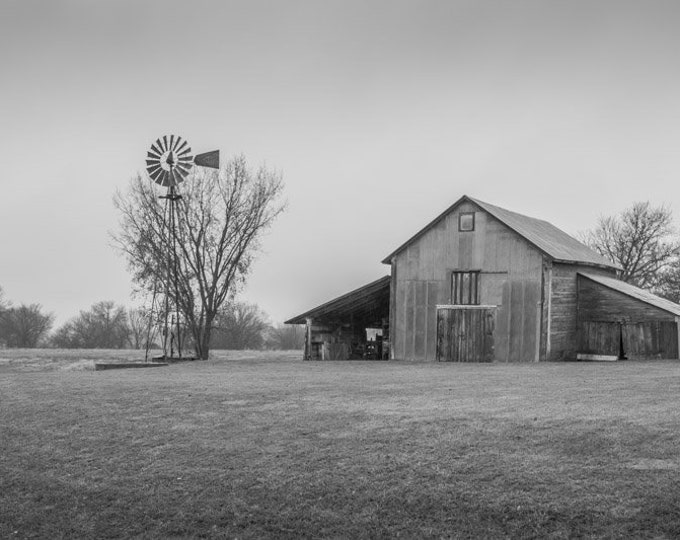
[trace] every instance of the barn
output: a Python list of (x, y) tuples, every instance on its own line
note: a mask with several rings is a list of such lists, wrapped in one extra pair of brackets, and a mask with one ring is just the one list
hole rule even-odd
[(678, 358), (678, 325), (680, 306), (616, 279), (619, 267), (548, 222), (514, 212), (467, 196), (462, 197), (381, 261), (390, 267), (391, 274), (286, 321), (291, 324), (307, 324), (305, 359), (384, 358), (423, 361), (493, 362), (527, 362), (569, 360), (580, 358)]

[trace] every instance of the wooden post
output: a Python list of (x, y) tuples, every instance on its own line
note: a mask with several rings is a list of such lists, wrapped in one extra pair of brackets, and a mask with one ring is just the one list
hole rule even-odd
[(676, 316), (675, 318), (676, 326), (676, 330), (678, 334), (678, 359), (680, 359), (680, 317)]
[(304, 356), (304, 360), (312, 360), (312, 349), (311, 345), (312, 325), (312, 319), (307, 317), (306, 322), (306, 332), (305, 339)]
[(546, 334), (546, 359), (548, 362), (551, 358), (551, 338), (552, 316), (552, 296), (553, 274), (553, 269), (551, 263), (548, 269), (547, 292), (547, 311)]
[(396, 345), (396, 339), (397, 335), (396, 330), (396, 319), (397, 307), (396, 303), (397, 283), (397, 267), (395, 258), (393, 258), (391, 262), (391, 275), (389, 301), (389, 359), (393, 361), (395, 357), (394, 353)]

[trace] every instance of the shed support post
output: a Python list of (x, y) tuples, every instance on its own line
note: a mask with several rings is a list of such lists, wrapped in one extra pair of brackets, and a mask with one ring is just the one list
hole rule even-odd
[(304, 353), (304, 360), (312, 360), (312, 345), (311, 341), (312, 335), (312, 319), (307, 317), (306, 322), (305, 342)]
[(552, 264), (549, 265), (548, 271), (546, 293), (547, 291), (547, 305), (546, 338), (546, 356), (545, 360), (547, 361), (551, 360), (551, 348), (552, 316), (552, 299), (553, 293), (552, 289), (553, 283), (553, 271)]
[(675, 318), (676, 326), (676, 330), (678, 334), (678, 359), (680, 359), (680, 317), (676, 316)]

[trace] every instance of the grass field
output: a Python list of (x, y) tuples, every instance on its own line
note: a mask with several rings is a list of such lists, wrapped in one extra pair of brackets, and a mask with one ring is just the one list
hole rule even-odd
[(92, 371), (89, 354), (52, 351), (54, 360), (16, 353), (11, 360), (0, 350), (0, 538), (507, 538), (674, 538), (680, 536), (680, 362), (563, 363), (521, 365), (417, 364), (398, 362), (301, 362), (298, 353), (271, 355), (225, 353), (212, 360), (144, 370)]

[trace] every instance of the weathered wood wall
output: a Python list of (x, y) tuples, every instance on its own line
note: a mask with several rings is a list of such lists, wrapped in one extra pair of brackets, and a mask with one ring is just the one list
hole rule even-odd
[(622, 351), (626, 359), (678, 359), (678, 332), (676, 322), (667, 320), (650, 320), (641, 322), (580, 321), (578, 336), (579, 352), (583, 353), (612, 355), (619, 356)]
[[(541, 311), (543, 255), (523, 238), (472, 203), (467, 202), (462, 204), (397, 255), (393, 262), (394, 303), (392, 313), (393, 358), (432, 361), (436, 360), (436, 305), (450, 303), (450, 277), (452, 271), (480, 271), (480, 304), (497, 305), (495, 336), (495, 360), (503, 362), (538, 361), (541, 338)], [(471, 232), (458, 232), (458, 217), (460, 212), (475, 212), (475, 230)]]
[(472, 307), (449, 306), (437, 308), (437, 360), (447, 362), (490, 362), (494, 360), (495, 307), (478, 306)]
[(636, 322), (659, 321), (675, 321), (674, 315), (657, 307), (604, 286), (591, 280), (584, 276), (578, 276), (578, 315), (580, 320), (587, 321), (615, 321)]
[(572, 264), (552, 263), (547, 263), (545, 267), (544, 283), (546, 284), (546, 290), (543, 296), (547, 299), (544, 310), (548, 322), (545, 331), (548, 336), (547, 355), (547, 360), (557, 360), (574, 359), (577, 351), (577, 322), (578, 300), (579, 295), (577, 275), (579, 271), (601, 275), (615, 277), (615, 270), (592, 268)]
[(678, 359), (678, 337), (677, 324), (673, 321), (661, 321), (657, 320), (637, 323), (623, 323), (622, 328), (624, 353), (628, 359)]
[(602, 354), (619, 354), (620, 346), (628, 359), (678, 358), (678, 329), (675, 315), (657, 307), (595, 282), (583, 276), (578, 276), (577, 283), (578, 288), (577, 323), (579, 352)]

